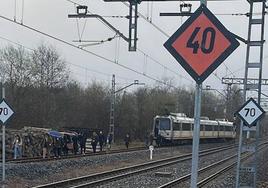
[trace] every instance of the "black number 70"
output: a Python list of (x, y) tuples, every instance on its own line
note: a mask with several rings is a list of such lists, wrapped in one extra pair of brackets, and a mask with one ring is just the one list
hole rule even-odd
[(245, 116), (251, 115), (249, 116), (254, 117), (256, 113), (255, 108), (245, 108), (246, 113)]
[(8, 108), (0, 108), (0, 116), (3, 112), (3, 115), (8, 115)]

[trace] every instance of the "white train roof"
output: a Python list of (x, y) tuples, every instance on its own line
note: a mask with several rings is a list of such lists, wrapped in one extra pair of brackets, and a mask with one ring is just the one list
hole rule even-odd
[[(185, 114), (181, 113), (171, 113), (171, 115), (165, 116), (157, 116), (154, 118), (167, 118), (172, 119), (173, 122), (179, 122), (190, 123), (194, 123), (194, 118), (187, 117)], [(233, 126), (233, 122), (230, 122), (223, 119), (210, 120), (207, 118), (201, 119), (200, 117), (200, 122), (201, 124), (212, 125), (217, 124), (218, 126), (218, 124), (226, 126)]]

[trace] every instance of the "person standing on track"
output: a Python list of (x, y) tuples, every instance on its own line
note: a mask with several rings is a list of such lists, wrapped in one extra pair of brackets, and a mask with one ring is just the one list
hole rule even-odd
[(72, 137), (73, 147), (73, 153), (76, 155), (78, 151), (78, 136), (76, 135)]
[(126, 134), (125, 139), (124, 139), (127, 150), (129, 148), (130, 138), (129, 134)]
[(53, 140), (53, 146), (54, 158), (58, 158), (56, 157), (60, 158), (61, 154), (62, 143), (62, 139), (58, 137), (54, 137)]
[(46, 158), (46, 155), (49, 159), (50, 155), (50, 150), (52, 143), (50, 139), (48, 134), (45, 134), (43, 139), (41, 143), (42, 149), (42, 153), (43, 159)]
[(13, 142), (14, 157), (14, 159), (16, 159), (22, 157), (22, 140), (20, 136), (18, 135), (16, 135)]
[(113, 141), (113, 136), (110, 132), (107, 137), (107, 150), (110, 150), (111, 149), (112, 139)]
[(105, 137), (102, 131), (101, 130), (99, 134), (99, 138), (98, 141), (99, 139), (100, 151), (104, 150), (103, 149), (103, 145), (105, 141)]
[(152, 132), (149, 136), (149, 146), (152, 145), (153, 145), (154, 137)]
[(96, 153), (96, 149), (98, 141), (98, 136), (94, 130), (91, 142), (92, 148), (93, 149), (93, 153)]
[(85, 133), (84, 134), (80, 133), (78, 136), (78, 140), (80, 145), (80, 153), (84, 155), (85, 155), (86, 149), (86, 138), (87, 140)]

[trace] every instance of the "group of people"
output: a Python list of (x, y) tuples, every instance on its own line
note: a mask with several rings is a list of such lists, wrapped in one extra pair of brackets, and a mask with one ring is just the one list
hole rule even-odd
[[(72, 154), (80, 154), (84, 155), (86, 152), (86, 147), (87, 135), (82, 133), (75, 135), (52, 136), (47, 133), (44, 133), (42, 138), (39, 142), (40, 148), (39, 152), (43, 158), (48, 158), (52, 156), (58, 158), (64, 155), (68, 155), (70, 150)], [(104, 146), (106, 146), (107, 150), (110, 150), (112, 144), (113, 138), (113, 134), (108, 134), (106, 137), (101, 130), (100, 132), (94, 132), (90, 138), (93, 152), (96, 153), (97, 151), (97, 145), (99, 145), (99, 151), (103, 151)], [(16, 134), (14, 138), (12, 145), (13, 155), (15, 159), (22, 157), (23, 143), (23, 140), (20, 135)], [(124, 141), (125, 145), (128, 150), (130, 141), (130, 135), (126, 134)], [(32, 142), (30, 138), (30, 140), (28, 144)]]
[(70, 151), (74, 154), (78, 154), (79, 151), (81, 155), (82, 154), (85, 154), (86, 148), (86, 135), (81, 133), (75, 136), (65, 135), (61, 137), (50, 136), (48, 133), (44, 133), (43, 136), (35, 137), (36, 141), (38, 144), (38, 146), (34, 144), (33, 139), (32, 137), (28, 136), (24, 136), (23, 138), (18, 134), (16, 134), (11, 144), (12, 149), (13, 153), (13, 158), (16, 159), (21, 158), (23, 154), (25, 156), (29, 156), (25, 149), (29, 148), (32, 150), (38, 150), (39, 147), (39, 152), (33, 152), (37, 155), (35, 156), (40, 156), (40, 153), (41, 154), (43, 158), (50, 157), (52, 153), (55, 157), (59, 157), (63, 155), (68, 155), (69, 151)]
[(80, 154), (85, 154), (86, 148), (86, 135), (85, 135), (81, 133), (76, 136), (64, 135), (63, 137), (51, 136), (49, 134), (45, 134), (43, 139), (41, 143), (42, 149), (42, 154), (43, 158), (50, 157), (51, 152), (53, 152), (55, 158), (59, 157), (63, 155), (68, 155), (69, 151), (76, 155), (80, 150)]
[[(43, 158), (50, 157), (51, 150), (53, 152), (54, 156), (55, 157), (59, 157), (63, 155), (67, 156), (70, 150), (74, 155), (81, 153), (79, 154), (85, 155), (86, 151), (86, 146), (87, 138), (86, 134), (79, 133), (77, 136), (73, 136), (65, 135), (62, 137), (52, 137), (47, 134), (45, 134), (43, 139), (41, 143), (43, 150), (42, 155), (43, 153)], [(107, 141), (102, 131), (98, 132), (100, 133), (93, 132), (92, 136), (91, 137), (91, 143), (93, 152), (96, 153), (98, 143), (100, 147), (100, 151), (103, 151), (103, 147), (107, 142), (107, 146), (108, 150), (111, 146), (112, 140), (112, 136), (110, 133), (107, 137)]]
[(108, 134), (107, 139), (104, 135), (102, 131), (100, 131), (98, 135), (96, 132), (93, 132), (92, 139), (91, 137), (91, 142), (93, 153), (96, 153), (98, 142), (99, 144), (100, 151), (103, 151), (103, 146), (107, 144), (107, 149), (109, 150), (111, 147), (112, 142), (113, 138), (112, 134)]

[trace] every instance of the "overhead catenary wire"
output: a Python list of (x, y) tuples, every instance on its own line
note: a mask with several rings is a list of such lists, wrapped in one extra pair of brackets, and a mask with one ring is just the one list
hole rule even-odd
[(14, 21), (16, 21), (16, 17), (17, 7), (17, 0), (14, 0)]
[[(90, 68), (75, 64), (65, 60), (66, 63), (71, 65), (82, 69), (86, 69), (88, 71), (96, 73), (107, 76), (111, 77), (113, 75), (110, 73), (105, 73), (94, 69), (90, 69)], [(0, 36), (0, 39), (4, 40), (12, 44), (14, 44), (28, 50), (32, 51), (36, 50), (35, 49), (28, 47), (17, 42), (11, 40), (2, 36)], [(117, 75), (117, 79), (118, 78), (122, 80), (127, 80), (131, 81), (133, 80), (128, 77), (124, 77)]]
[(78, 18), (74, 19), (76, 20), (76, 24), (78, 37), (79, 41), (81, 41), (80, 29), (79, 25)]
[[(243, 67), (245, 66), (241, 67), (233, 71), (234, 73), (243, 71), (244, 72), (245, 71), (245, 67)], [(268, 55), (267, 55), (262, 58), (264, 59), (268, 58)], [(227, 74), (223, 77), (227, 77), (231, 75), (230, 74)]]
[(24, 0), (22, 0), (22, 9), (21, 22), (23, 25), (24, 17)]
[[(183, 78), (192, 83), (193, 83), (193, 81), (184, 76), (179, 74), (166, 66), (165, 66), (158, 61), (157, 62), (154, 58), (150, 58), (152, 61), (162, 66), (162, 67), (167, 70), (163, 70), (165, 71), (168, 70), (178, 76), (180, 77), (178, 78)], [(72, 0), (67, 0), (65, 1), (75, 4), (73, 5), (77, 5), (81, 6), (81, 4), (77, 3)], [(97, 19), (101, 22), (108, 28), (112, 31), (114, 32), (113, 30), (104, 23), (103, 22), (103, 21), (99, 19)], [(142, 54), (146, 54), (148, 57), (152, 57), (150, 56), (143, 51), (138, 48), (137, 47), (138, 51), (142, 52)], [(92, 12), (89, 11), (87, 12), (92, 14)], [(141, 17), (142, 15), (146, 20), (145, 15), (144, 17), (141, 13)]]
[(89, 44), (83, 44), (77, 45), (82, 48), (89, 46), (97, 45), (107, 42), (111, 41), (117, 37), (116, 33), (113, 37), (110, 37), (105, 40), (101, 40), (89, 41), (90, 40), (86, 41), (81, 40), (77, 41), (74, 42), (81, 42), (79, 43), (83, 42), (87, 42)]
[[(81, 41), (84, 33), (87, 21), (86, 18), (84, 23), (83, 26), (82, 31), (80, 34), (80, 29), (78, 20), (80, 19), (76, 18), (76, 23), (78, 35), (79, 41)], [(74, 9), (76, 9), (76, 5), (74, 5)]]
[(1, 18), (5, 20), (16, 24), (26, 28), (33, 31), (50, 38), (62, 43), (69, 46), (83, 51), (97, 57), (101, 59), (119, 66), (122, 68), (126, 69), (135, 73), (139, 75), (141, 75), (158, 83), (166, 85), (173, 88), (178, 88), (176, 87), (156, 78), (147, 74), (145, 75), (141, 72), (127, 66), (122, 64), (116, 63), (116, 62), (98, 54), (85, 49), (77, 46), (71, 43), (57, 37), (51, 35), (39, 30), (29, 26), (15, 21), (2, 15), (0, 15), (0, 19)]
[[(170, 37), (170, 35), (168, 34), (163, 30), (151, 21), (150, 21), (145, 17), (147, 16), (145, 16), (138, 11), (138, 15), (149, 23), (154, 27), (160, 32), (167, 37)], [(124, 2), (122, 2), (125, 6), (129, 7), (128, 3)]]
[[(249, 13), (217, 13), (214, 15), (230, 16), (249, 16)], [(154, 26), (156, 24), (151, 23), (151, 20), (149, 18), (149, 10), (148, 3), (150, 2), (147, 2), (147, 14), (148, 15), (144, 16), (140, 13), (138, 11), (139, 16), (146, 20), (147, 21)], [(231, 76), (236, 77), (234, 73), (235, 72), (232, 72), (228, 66), (224, 63), (222, 63), (225, 67), (230, 73), (231, 74), (228, 74), (229, 75), (233, 75)], [(221, 78), (215, 73), (211, 73), (219, 80), (221, 80)], [(125, 18), (125, 16), (111, 16), (110, 17), (121, 18)], [(123, 2), (125, 5), (129, 7), (129, 5), (125, 2)], [(161, 64), (160, 62), (161, 67), (162, 66), (163, 66), (164, 69), (166, 69), (166, 66), (162, 65)], [(161, 32), (165, 35), (169, 37), (165, 32)], [(255, 15), (262, 14), (260, 13), (255, 13)], [(70, 1), (71, 2), (75, 3), (76, 2)], [(160, 27), (156, 27), (157, 29)], [(162, 31), (160, 28), (160, 32)], [(267, 12), (264, 13), (267, 14)], [(66, 0), (68, 1), (70, 0)], [(108, 17), (110, 16), (108, 16), (106, 16)], [(226, 72), (226, 76), (227, 74)], [(152, 14), (152, 11), (151, 12)]]
[[(147, 18), (146, 20), (146, 16), (145, 16), (138, 11), (138, 15), (154, 27), (160, 32), (164, 35), (169, 38), (171, 36), (165, 32), (159, 27), (151, 21), (150, 22)], [(235, 76), (232, 72), (227, 65), (223, 62), (222, 64), (229, 70), (231, 74), (233, 74), (234, 78)], [(121, 2), (126, 6), (129, 7), (129, 4), (125, 2)], [(218, 78), (220, 80), (218, 76), (216, 75), (214, 74), (216, 73), (211, 73)]]
[[(91, 69), (87, 67), (75, 64), (65, 60), (66, 63), (70, 65), (78, 68), (83, 69), (86, 71), (92, 72), (102, 75), (110, 77), (113, 75), (111, 73), (107, 73), (92, 69)], [(28, 47), (17, 42), (11, 40), (5, 37), (1, 36), (0, 35), (0, 39), (7, 41), (9, 43), (13, 44), (22, 48), (30, 51), (34, 51), (35, 49)], [(132, 79), (126, 77), (118, 76), (116, 77), (122, 80), (125, 80), (132, 81)]]
[(187, 78), (188, 77), (183, 76), (180, 74), (179, 74), (173, 70), (171, 69), (170, 69), (162, 64), (151, 56), (146, 53), (138, 48), (136, 49), (143, 54), (145, 56), (156, 63), (157, 64), (158, 64), (164, 68), (164, 69), (168, 70), (178, 76), (185, 79), (186, 80), (191, 81), (189, 82), (194, 82), (192, 80)]
[(120, 38), (122, 38), (118, 36), (117, 40), (115, 42), (115, 62), (118, 63), (119, 62), (120, 50)]

